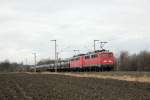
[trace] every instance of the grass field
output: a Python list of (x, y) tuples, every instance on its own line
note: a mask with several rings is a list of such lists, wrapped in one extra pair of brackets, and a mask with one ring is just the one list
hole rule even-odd
[[(150, 83), (146, 83), (132, 82), (116, 80), (108, 79), (103, 79), (83, 77), (78, 77), (62, 75), (52, 74), (38, 74), (12, 73), (9, 73), (5, 74), (0, 74), (0, 100), (150, 100)], [(100, 73), (101, 74), (107, 74), (105, 73)], [(95, 73), (95, 74), (99, 74), (99, 73)], [(82, 74), (84, 73), (79, 73)]]

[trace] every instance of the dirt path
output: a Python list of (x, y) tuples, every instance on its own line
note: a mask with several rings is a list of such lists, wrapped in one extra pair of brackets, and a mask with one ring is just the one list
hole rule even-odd
[[(146, 75), (140, 75), (142, 76), (138, 75), (137, 76), (127, 75), (120, 75), (122, 76), (118, 75), (114, 75), (108, 74), (109, 75), (106, 74), (102, 75), (104, 74), (90, 73), (55, 73), (47, 72), (43, 72), (39, 74), (51, 74), (64, 75), (76, 77), (84, 77), (93, 78), (106, 79), (110, 79), (119, 80), (128, 81), (139, 82), (146, 83), (150, 83), (150, 76), (149, 76), (145, 74)], [(113, 73), (112, 71), (111, 73)]]

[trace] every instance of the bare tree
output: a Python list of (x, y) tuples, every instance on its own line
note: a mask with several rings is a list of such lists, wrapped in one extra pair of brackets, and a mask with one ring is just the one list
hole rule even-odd
[(121, 52), (120, 56), (117, 60), (118, 64), (117, 62), (118, 65), (116, 66), (119, 66), (119, 70), (128, 71), (150, 71), (150, 52), (146, 51), (143, 51), (138, 54), (128, 55), (130, 54), (126, 51), (122, 51), (124, 52)]

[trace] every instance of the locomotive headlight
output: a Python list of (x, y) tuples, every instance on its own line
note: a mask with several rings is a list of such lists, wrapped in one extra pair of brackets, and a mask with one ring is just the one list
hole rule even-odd
[(111, 63), (112, 61), (111, 60), (107, 61)]
[(105, 62), (109, 62), (106, 60), (102, 61)]
[(102, 62), (107, 63), (112, 63), (112, 60), (105, 60)]

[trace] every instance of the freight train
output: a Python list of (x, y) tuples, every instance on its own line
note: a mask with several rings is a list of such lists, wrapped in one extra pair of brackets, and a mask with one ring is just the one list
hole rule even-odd
[(54, 64), (48, 64), (36, 66), (36, 70), (37, 72), (44, 71), (49, 71), (53, 72), (57, 70), (59, 72), (63, 72), (76, 71), (80, 72), (89, 71), (110, 71), (114, 69), (114, 63), (115, 61), (113, 52), (109, 52), (108, 50), (98, 50), (84, 54), (79, 54), (72, 57), (66, 60), (60, 61)]

